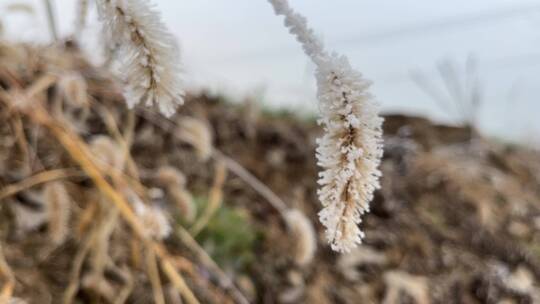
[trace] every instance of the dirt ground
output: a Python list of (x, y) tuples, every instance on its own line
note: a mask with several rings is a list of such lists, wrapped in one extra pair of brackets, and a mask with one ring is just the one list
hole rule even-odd
[[(364, 245), (347, 255), (335, 254), (326, 244), (317, 216), (319, 205), (316, 194), (318, 169), (315, 160), (315, 140), (321, 131), (313, 119), (296, 117), (291, 113), (266, 110), (255, 100), (232, 102), (206, 94), (191, 95), (175, 116), (168, 120), (149, 110), (128, 111), (111, 75), (100, 68), (91, 66), (71, 43), (65, 47), (47, 48), (0, 44), (0, 226), (0, 243), (4, 259), (0, 259), (0, 284), (14, 283), (12, 303), (65, 303), (68, 286), (74, 287), (71, 303), (155, 303), (155, 289), (161, 289), (166, 303), (180, 303), (175, 286), (163, 269), (153, 269), (145, 260), (146, 250), (123, 217), (116, 215), (100, 190), (50, 127), (40, 121), (32, 110), (21, 110), (7, 100), (21, 92), (25, 94), (46, 74), (61, 75), (36, 97), (51, 116), (89, 145), (100, 135), (127, 143), (130, 157), (124, 173), (140, 181), (151, 200), (166, 213), (173, 230), (162, 242), (188, 286), (201, 303), (235, 303), (235, 290), (252, 303), (540, 303), (540, 153), (520, 146), (503, 144), (484, 138), (469, 128), (438, 125), (422, 118), (386, 114), (382, 186), (361, 225), (366, 235)], [(180, 233), (180, 228), (194, 228), (186, 217), (187, 212), (149, 194), (165, 189), (156, 173), (165, 166), (172, 166), (185, 175), (185, 194), (191, 196), (196, 220), (215, 202), (219, 202), (212, 215), (194, 238), (219, 266), (221, 276)], [(310, 234), (291, 232), (278, 209), (233, 170), (228, 170), (222, 186), (217, 183), (221, 163), (216, 153), (236, 162), (270, 189), (289, 207), (300, 210), (315, 228), (314, 240), (309, 240)], [(6, 194), (33, 175), (56, 169), (68, 169), (75, 172), (58, 179), (66, 189), (70, 206), (67, 215), (51, 214), (46, 197), (47, 181)], [(61, 81), (64, 74), (79, 75), (84, 81), (83, 92), (88, 100), (80, 103), (61, 102), (66, 90)], [(205, 133), (197, 133), (193, 143), (178, 135), (187, 130), (186, 117), (195, 118), (209, 126), (212, 147), (196, 145)], [(108, 224), (109, 215), (115, 219), (103, 242), (88, 237)], [(313, 256), (305, 252), (314, 241), (316, 250)], [(54, 225), (64, 215), (66, 227)], [(112, 173), (106, 180), (119, 188)], [(156, 277), (162, 288), (155, 287)]]

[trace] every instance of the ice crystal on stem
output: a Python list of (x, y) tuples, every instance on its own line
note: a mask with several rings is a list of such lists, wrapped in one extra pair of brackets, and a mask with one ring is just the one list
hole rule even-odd
[(161, 20), (160, 15), (147, 0), (97, 0), (101, 20), (103, 21), (104, 31), (109, 44), (118, 46), (118, 59), (120, 63), (120, 73), (126, 82), (124, 95), (127, 103), (130, 108), (139, 103), (149, 106), (157, 106), (162, 114), (170, 116), (174, 113), (178, 105), (182, 105), (183, 101), (179, 71), (178, 48), (174, 37), (166, 28)]
[(313, 30), (308, 27), (306, 19), (291, 8), (286, 0), (269, 0), (276, 14), (285, 16), (285, 25), (302, 45), (304, 51), (316, 65), (317, 95), (319, 102), (320, 115), (319, 124), (324, 128), (324, 135), (317, 140), (317, 161), (322, 170), (319, 174), (319, 186), (318, 195), (323, 208), (319, 213), (320, 220), (326, 229), (326, 236), (333, 250), (340, 252), (348, 252), (360, 244), (364, 235), (357, 225), (361, 222), (361, 215), (369, 210), (369, 203), (373, 197), (373, 193), (379, 186), (379, 178), (381, 174), (378, 168), (382, 155), (382, 119), (378, 113), (378, 107), (367, 90), (371, 84), (351, 67), (346, 57), (328, 53), (323, 44), (315, 35)]

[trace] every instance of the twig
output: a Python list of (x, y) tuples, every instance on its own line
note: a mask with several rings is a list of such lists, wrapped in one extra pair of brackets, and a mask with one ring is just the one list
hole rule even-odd
[(220, 285), (222, 288), (231, 292), (231, 294), (237, 303), (245, 304), (249, 304), (249, 302), (243, 294), (237, 288), (234, 284), (232, 280), (228, 277), (197, 242), (191, 235), (188, 231), (181, 226), (178, 226), (176, 230), (177, 234), (185, 245), (189, 247), (196, 255), (199, 260), (207, 267), (216, 274)]
[(71, 177), (85, 177), (86, 175), (82, 172), (78, 170), (70, 168), (65, 168), (63, 169), (54, 169), (40, 172), (21, 181), (7, 186), (0, 190), (0, 201), (10, 196), (17, 194), (17, 193), (40, 184), (60, 179), (70, 178)]
[[(227, 168), (247, 184), (255, 191), (270, 203), (281, 215), (284, 219), (285, 212), (288, 208), (284, 201), (280, 198), (267, 186), (258, 179), (240, 164), (214, 147), (213, 152), (211, 157), (215, 160), (220, 160), (224, 162)], [(147, 120), (164, 131), (168, 133), (175, 129), (176, 125), (171, 119), (162, 117), (156, 118), (156, 114), (147, 109), (137, 109), (139, 114)]]
[(250, 186), (258, 193), (264, 198), (283, 216), (288, 208), (284, 201), (279, 198), (271, 189), (259, 180), (254, 176), (247, 170), (237, 162), (216, 149), (214, 149), (212, 156), (213, 159), (224, 162), (229, 170), (234, 173)]

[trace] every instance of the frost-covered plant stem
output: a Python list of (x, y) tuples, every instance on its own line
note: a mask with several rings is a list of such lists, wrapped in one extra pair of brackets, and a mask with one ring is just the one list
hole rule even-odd
[(120, 63), (120, 72), (126, 83), (124, 95), (128, 106), (132, 107), (139, 102), (149, 106), (157, 106), (163, 115), (170, 116), (175, 112), (177, 106), (183, 104), (183, 100), (179, 72), (178, 49), (174, 37), (167, 30), (161, 19), (159, 14), (147, 0), (97, 0), (101, 20), (103, 21), (104, 31), (110, 45), (118, 45), (119, 49), (118, 56)]
[(382, 119), (378, 113), (378, 107), (367, 90), (371, 84), (351, 67), (346, 57), (328, 53), (323, 44), (315, 35), (313, 30), (308, 27), (306, 18), (294, 11), (285, 0), (268, 0), (272, 5), (276, 14), (285, 16), (285, 25), (301, 44), (304, 51), (316, 65), (317, 95), (319, 102), (320, 115), (319, 124), (324, 128), (324, 135), (318, 139), (317, 155), (318, 165), (323, 169), (319, 174), (319, 186), (318, 195), (323, 208), (319, 213), (320, 221), (326, 228), (326, 236), (333, 250), (340, 252), (348, 252), (359, 244), (364, 236), (358, 225), (361, 221), (361, 215), (369, 210), (369, 203), (373, 197), (373, 193), (379, 186), (379, 178), (381, 174), (378, 168), (382, 155)]

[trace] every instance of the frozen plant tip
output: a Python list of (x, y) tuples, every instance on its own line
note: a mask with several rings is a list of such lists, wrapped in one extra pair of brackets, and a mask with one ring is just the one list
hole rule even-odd
[(367, 90), (371, 84), (351, 67), (346, 57), (328, 53), (321, 42), (315, 35), (312, 29), (308, 27), (306, 19), (291, 8), (286, 0), (269, 0), (276, 14), (285, 16), (285, 25), (301, 44), (304, 51), (316, 65), (317, 95), (319, 102), (320, 115), (319, 124), (324, 128), (324, 135), (317, 140), (317, 161), (322, 170), (319, 174), (319, 186), (318, 195), (323, 208), (319, 213), (320, 221), (326, 228), (326, 236), (333, 250), (340, 252), (348, 252), (360, 243), (364, 235), (357, 225), (361, 222), (361, 215), (369, 210), (369, 203), (373, 197), (373, 193), (379, 186), (379, 178), (381, 174), (378, 168), (382, 155), (382, 119), (378, 113), (378, 107)]
[(168, 31), (161, 20), (160, 15), (147, 0), (97, 0), (100, 17), (103, 22), (105, 36), (111, 45), (118, 45), (118, 58), (120, 65), (120, 75), (124, 76), (125, 85), (124, 96), (130, 109), (139, 103), (149, 106), (157, 106), (161, 113), (167, 116), (174, 114), (177, 107), (183, 104), (183, 93), (179, 76), (180, 67), (178, 49), (174, 36)]

